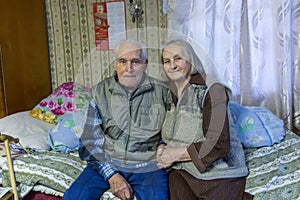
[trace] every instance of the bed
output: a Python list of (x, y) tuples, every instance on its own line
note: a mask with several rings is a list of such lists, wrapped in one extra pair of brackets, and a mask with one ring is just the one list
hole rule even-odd
[[(20, 139), (20, 144), (10, 144), (11, 149), (16, 180), (18, 184), (18, 188), (19, 196), (25, 199), (40, 199), (59, 200), (65, 191), (77, 177), (86, 165), (86, 162), (79, 159), (77, 151), (78, 149), (78, 139), (81, 134), (86, 116), (86, 112), (90, 96), (90, 89), (76, 83), (70, 82), (61, 85), (51, 94), (43, 100), (31, 110), (13, 114), (4, 118), (0, 119), (0, 132)], [(300, 199), (300, 137), (291, 131), (285, 129), (285, 136), (281, 142), (268, 147), (248, 148), (244, 148), (249, 174), (247, 178), (246, 191), (254, 196), (254, 199)], [(9, 175), (3, 147), (0, 145), (1, 184), (5, 187), (10, 187), (10, 182)], [(101, 199), (117, 199), (108, 190)]]

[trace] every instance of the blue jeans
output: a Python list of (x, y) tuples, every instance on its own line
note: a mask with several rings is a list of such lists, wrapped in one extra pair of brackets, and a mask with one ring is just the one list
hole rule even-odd
[[(159, 170), (143, 173), (133, 173), (118, 171), (127, 181), (131, 186), (137, 199), (138, 200), (168, 200), (168, 173), (164, 170)], [(68, 190), (64, 193), (63, 200), (98, 200), (102, 196), (104, 192), (110, 188), (109, 183), (105, 181), (101, 175), (89, 164), (72, 184)]]

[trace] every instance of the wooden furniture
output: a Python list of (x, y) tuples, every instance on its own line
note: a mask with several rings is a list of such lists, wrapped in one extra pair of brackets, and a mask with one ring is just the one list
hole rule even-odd
[(0, 118), (13, 113), (20, 111), (28, 110), (32, 108), (43, 98), (51, 93), (51, 87), (50, 72), (46, 23), (45, 8), (44, 0), (28, 0), (24, 1), (16, 0), (12, 0), (8, 1), (0, 1), (0, 81)]
[(1, 46), (0, 44), (0, 118), (6, 116), (7, 114), (7, 110), (5, 94), (4, 85), (3, 74), (2, 64), (3, 65), (1, 62), (2, 62), (1, 56), (2, 58)]

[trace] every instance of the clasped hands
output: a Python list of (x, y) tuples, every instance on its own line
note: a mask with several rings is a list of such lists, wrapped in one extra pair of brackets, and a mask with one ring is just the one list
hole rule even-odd
[(186, 148), (176, 148), (168, 146), (163, 144), (164, 145), (159, 145), (156, 155), (157, 165), (160, 168), (168, 168), (172, 166), (175, 162), (184, 161), (188, 160), (189, 156), (186, 150)]
[[(172, 166), (175, 162), (184, 161), (186, 161), (191, 160), (186, 148), (177, 148), (171, 147), (167, 145), (160, 145), (157, 150), (156, 157), (157, 162), (157, 166), (160, 168), (168, 168)], [(109, 180), (110, 187), (113, 194), (118, 197), (122, 200), (132, 200), (134, 196), (133, 191), (130, 185), (123, 177), (123, 176), (118, 173), (115, 173)]]

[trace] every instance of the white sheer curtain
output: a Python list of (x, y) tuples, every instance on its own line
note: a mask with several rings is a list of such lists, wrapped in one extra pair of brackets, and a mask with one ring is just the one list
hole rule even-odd
[(300, 129), (300, 11), (300, 0), (212, 0), (164, 0), (164, 9), (168, 15), (168, 28), (175, 31), (170, 31), (169, 37), (173, 37), (175, 32), (182, 33), (193, 40), (204, 49), (214, 62), (223, 81), (232, 88), (234, 100), (244, 105), (265, 106), (282, 119), (284, 120), (287, 128), (292, 129), (293, 126)]

